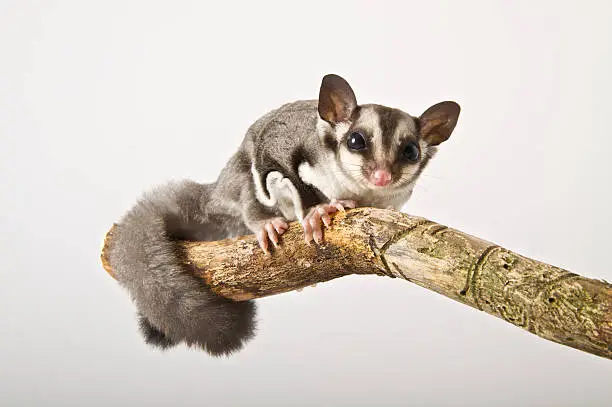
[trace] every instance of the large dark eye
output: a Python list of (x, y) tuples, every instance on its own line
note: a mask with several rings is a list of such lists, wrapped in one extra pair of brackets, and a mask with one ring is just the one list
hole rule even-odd
[(354, 150), (362, 150), (366, 148), (366, 142), (364, 138), (361, 134), (357, 132), (352, 132), (354, 133), (351, 133), (347, 140), (347, 145), (349, 149)]
[(410, 143), (405, 146), (403, 151), (402, 154), (402, 158), (406, 161), (412, 162), (416, 162), (419, 159), (420, 153), (418, 146), (414, 143)]

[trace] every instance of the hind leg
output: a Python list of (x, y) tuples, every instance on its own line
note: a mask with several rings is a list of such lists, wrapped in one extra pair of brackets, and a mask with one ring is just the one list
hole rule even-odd
[(270, 254), (269, 248), (271, 243), (276, 247), (279, 243), (279, 238), (288, 228), (288, 224), (286, 220), (279, 211), (274, 208), (267, 208), (254, 198), (244, 203), (242, 216), (244, 223), (249, 230), (256, 234), (259, 245), (266, 254)]

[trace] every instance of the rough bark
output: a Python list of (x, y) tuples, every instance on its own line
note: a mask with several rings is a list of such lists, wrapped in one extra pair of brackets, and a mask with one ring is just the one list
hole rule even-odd
[[(604, 281), (589, 279), (559, 268), (522, 256), (480, 239), (424, 219), (389, 210), (361, 208), (335, 215), (332, 227), (325, 231), (325, 242), (320, 245), (305, 245), (300, 225), (294, 223), (283, 236), (281, 244), (271, 255), (265, 255), (258, 247), (254, 236), (211, 242), (180, 242), (185, 250), (185, 261), (196, 275), (205, 280), (215, 293), (239, 301), (282, 293), (351, 274), (373, 274), (406, 280), (503, 319), (543, 338), (603, 357), (612, 358), (612, 285)], [(105, 269), (112, 275), (104, 249), (101, 257)], [(105, 248), (112, 237), (112, 228), (105, 241)]]

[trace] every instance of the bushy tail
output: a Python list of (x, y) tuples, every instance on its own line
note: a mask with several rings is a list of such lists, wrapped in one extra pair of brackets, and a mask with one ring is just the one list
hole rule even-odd
[(182, 261), (182, 254), (175, 239), (213, 240), (222, 235), (223, 221), (208, 222), (203, 205), (212, 186), (183, 181), (158, 188), (138, 202), (115, 227), (109, 250), (110, 264), (119, 282), (128, 289), (140, 313), (140, 326), (147, 343), (165, 349), (181, 342), (202, 348), (214, 356), (228, 355), (242, 348), (245, 342), (254, 336), (255, 322), (255, 305), (252, 301), (235, 302), (214, 294), (203, 281), (193, 276)]
[(151, 324), (149, 320), (141, 314), (139, 314), (139, 325), (141, 332), (145, 339), (146, 343), (164, 350), (171, 347), (175, 346), (177, 343), (165, 335), (166, 334)]

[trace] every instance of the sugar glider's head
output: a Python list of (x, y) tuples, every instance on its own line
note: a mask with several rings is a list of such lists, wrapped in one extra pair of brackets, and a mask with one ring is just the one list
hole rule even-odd
[(353, 90), (347, 82), (339, 76), (330, 74), (323, 78), (320, 90), (318, 105), (319, 120), (317, 130), (325, 147), (333, 153), (340, 169), (344, 174), (355, 182), (369, 189), (398, 189), (412, 185), (428, 161), (435, 153), (438, 145), (449, 138), (457, 122), (461, 107), (457, 103), (448, 101), (439, 103), (429, 108), (420, 117), (414, 117), (400, 110), (374, 104), (358, 105)]

